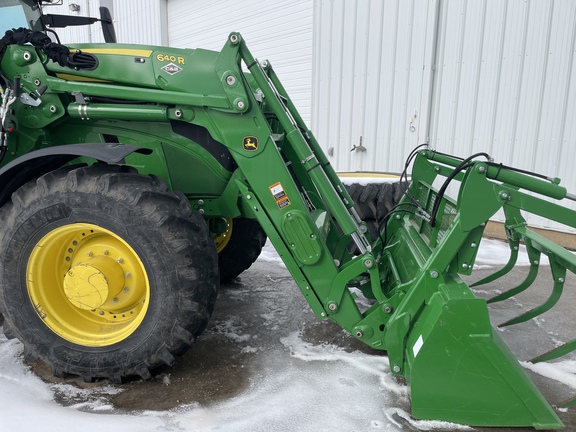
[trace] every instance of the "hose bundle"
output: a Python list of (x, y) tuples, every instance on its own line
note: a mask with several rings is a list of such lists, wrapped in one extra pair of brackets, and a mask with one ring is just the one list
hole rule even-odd
[(8, 30), (0, 41), (0, 63), (8, 46), (13, 44), (22, 45), (29, 43), (35, 47), (41, 49), (46, 55), (50, 59), (62, 66), (74, 69), (84, 69), (88, 70), (95, 69), (98, 64), (97, 58), (90, 54), (85, 54), (78, 50), (71, 52), (67, 46), (54, 42), (45, 34), (39, 31), (35, 31), (24, 28)]

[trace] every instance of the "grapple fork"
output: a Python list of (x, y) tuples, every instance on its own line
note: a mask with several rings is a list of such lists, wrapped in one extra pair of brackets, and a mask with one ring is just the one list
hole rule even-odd
[[(546, 312), (558, 302), (563, 291), (567, 270), (574, 272), (576, 268), (576, 257), (562, 247), (529, 229), (520, 211), (526, 211), (571, 226), (576, 226), (576, 212), (549, 201), (539, 195), (556, 199), (575, 198), (559, 185), (559, 181), (485, 161), (475, 161), (478, 156), (464, 160), (429, 150), (421, 150), (415, 160), (410, 188), (400, 207), (387, 224), (382, 241), (375, 249), (381, 256), (381, 271), (384, 286), (395, 287), (385, 294), (392, 299), (399, 294), (402, 298), (386, 327), (388, 333), (386, 338), (391, 365), (403, 374), (410, 384), (413, 415), (420, 418), (434, 418), (481, 426), (532, 426), (538, 429), (556, 429), (564, 427), (561, 421), (490, 324), (486, 300), (477, 298), (458, 275), (471, 273), (486, 221), (502, 208), (506, 216), (505, 226), (510, 248), (510, 258), (504, 268), (478, 282), (474, 286), (490, 283), (506, 274), (516, 265), (520, 243), (526, 244), (531, 266), (526, 279), (516, 287), (492, 298), (488, 302), (502, 301), (529, 288), (536, 278), (541, 255), (549, 257), (554, 281), (551, 295), (543, 304), (503, 324), (510, 325), (523, 322)], [(576, 339), (534, 360), (543, 361), (561, 356), (576, 348)], [(445, 193), (450, 182), (461, 184), (456, 199), (448, 198)], [(401, 354), (394, 348), (399, 345), (405, 348)]]

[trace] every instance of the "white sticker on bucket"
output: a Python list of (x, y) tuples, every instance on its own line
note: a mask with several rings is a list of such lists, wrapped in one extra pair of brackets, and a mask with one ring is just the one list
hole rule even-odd
[(422, 335), (420, 335), (413, 347), (413, 350), (414, 357), (415, 359), (420, 350), (423, 345), (423, 340)]

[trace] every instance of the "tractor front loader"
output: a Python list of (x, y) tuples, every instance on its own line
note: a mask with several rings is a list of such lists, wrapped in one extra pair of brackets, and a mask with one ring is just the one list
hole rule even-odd
[[(45, 28), (87, 23), (42, 13), (42, 2), (0, 0), (0, 16), (24, 16), (28, 27), (9, 28), (0, 43), (0, 84), (2, 91), (0, 149), (0, 305), (6, 337), (21, 339), (27, 358), (44, 360), (56, 375), (75, 374), (89, 381), (101, 377), (117, 382), (128, 376), (150, 377), (153, 368), (172, 363), (205, 329), (215, 302), (220, 281), (237, 276), (257, 258), (267, 235), (319, 320), (328, 318), (371, 347), (387, 351), (392, 373), (404, 377), (409, 384), (413, 416), (481, 426), (530, 426), (540, 429), (561, 429), (563, 424), (490, 324), (486, 300), (478, 299), (458, 275), (471, 273), (486, 221), (503, 208), (512, 252), (522, 240), (534, 256), (545, 252), (550, 258), (555, 279), (552, 300), (514, 322), (525, 320), (550, 308), (562, 291), (566, 270), (574, 271), (576, 261), (572, 254), (528, 229), (520, 209), (575, 227), (576, 212), (541, 198), (574, 199), (554, 180), (495, 164), (483, 153), (464, 160), (422, 147), (411, 154), (412, 178), (401, 201), (381, 222), (376, 236), (370, 238), (352, 200), (269, 63), (256, 61), (239, 33), (231, 33), (220, 52), (111, 43), (62, 45), (49, 39)], [(114, 41), (108, 12), (103, 11), (101, 21), (110, 42)], [(551, 359), (575, 348), (574, 341), (542, 358)], [(456, 200), (445, 194), (449, 185), (461, 184)], [(367, 310), (356, 301), (359, 294), (374, 300)]]

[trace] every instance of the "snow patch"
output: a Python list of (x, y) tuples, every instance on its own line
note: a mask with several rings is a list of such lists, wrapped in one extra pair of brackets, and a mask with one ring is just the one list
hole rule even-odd
[(574, 389), (576, 389), (576, 360), (567, 360), (553, 363), (543, 362), (539, 363), (523, 362), (519, 362), (523, 367), (532, 371), (540, 375), (565, 384)]

